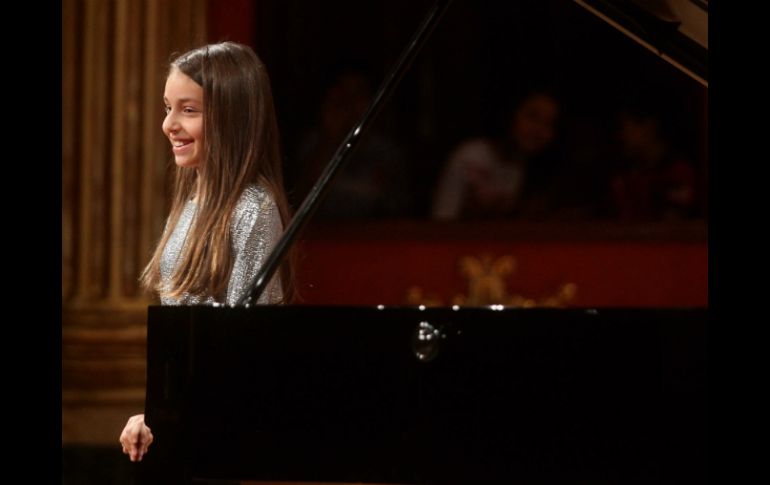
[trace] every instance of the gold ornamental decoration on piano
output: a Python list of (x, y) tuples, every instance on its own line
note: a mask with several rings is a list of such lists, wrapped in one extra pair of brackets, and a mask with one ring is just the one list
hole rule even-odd
[[(577, 289), (577, 285), (568, 282), (560, 285), (554, 293), (537, 298), (520, 294), (509, 294), (506, 283), (507, 277), (514, 273), (517, 267), (517, 261), (513, 256), (507, 255), (495, 258), (487, 252), (478, 256), (463, 256), (457, 262), (458, 270), (467, 280), (467, 290), (465, 294), (456, 294), (450, 298), (449, 305), (472, 306), (502, 305), (510, 307), (531, 308), (540, 307), (563, 308), (575, 300)], [(406, 301), (408, 305), (442, 306), (446, 303), (444, 299), (432, 292), (425, 292), (422, 287), (412, 286), (407, 289)]]

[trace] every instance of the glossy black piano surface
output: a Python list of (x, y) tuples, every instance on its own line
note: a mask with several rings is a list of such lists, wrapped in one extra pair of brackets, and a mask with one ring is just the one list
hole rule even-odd
[(707, 309), (606, 309), (592, 310), (457, 308), (376, 308), (287, 306), (243, 308), (183, 307), (150, 307), (148, 325), (148, 371), (146, 419), (156, 438), (143, 464), (148, 483), (171, 483), (195, 477), (265, 480), (411, 483), (683, 483), (706, 482), (707, 346)]

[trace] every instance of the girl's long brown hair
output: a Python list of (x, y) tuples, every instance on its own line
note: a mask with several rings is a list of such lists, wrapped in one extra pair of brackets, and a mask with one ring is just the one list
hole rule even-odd
[[(142, 285), (163, 295), (177, 298), (186, 293), (193, 295), (222, 295), (227, 287), (233, 262), (231, 251), (231, 221), (234, 209), (244, 189), (250, 184), (259, 184), (267, 188), (276, 203), (284, 228), (290, 221), (290, 211), (284, 190), (281, 162), (280, 142), (269, 77), (263, 64), (250, 47), (232, 42), (224, 42), (198, 48), (181, 55), (171, 62), (169, 73), (177, 69), (203, 87), (204, 117), (204, 155), (196, 170), (177, 166), (172, 204), (166, 229), (141, 277)], [(198, 211), (175, 271), (168, 282), (161, 282), (160, 261), (163, 250), (180, 217), (184, 205), (194, 195), (197, 200)], [(292, 302), (295, 295), (293, 281), (293, 254), (289, 254), (280, 270), (284, 304)]]

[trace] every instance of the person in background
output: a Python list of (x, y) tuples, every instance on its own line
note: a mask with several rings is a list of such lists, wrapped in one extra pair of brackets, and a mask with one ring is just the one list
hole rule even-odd
[(697, 217), (700, 204), (697, 199), (695, 170), (692, 161), (674, 147), (673, 139), (676, 135), (671, 128), (667, 129), (662, 116), (646, 103), (640, 102), (623, 107), (618, 117), (617, 135), (619, 150), (610, 182), (610, 193), (615, 216), (624, 221), (679, 220)]
[(548, 91), (536, 90), (528, 93), (517, 105), (510, 116), (505, 136), (501, 139), (481, 137), (468, 140), (460, 144), (450, 155), (441, 173), (436, 186), (431, 216), (437, 220), (451, 220), (508, 217), (514, 216), (522, 209), (524, 200), (536, 191), (548, 174), (547, 165), (543, 158), (556, 138), (560, 107), (556, 97)]
[[(403, 216), (409, 208), (410, 196), (408, 189), (408, 165), (406, 159), (406, 150), (390, 136), (378, 129), (376, 123), (364, 134), (347, 162), (330, 185), (329, 191), (320, 205), (316, 217), (324, 219), (351, 219), (372, 218), (377, 219)], [(362, 69), (348, 67), (337, 72), (322, 98), (317, 123), (302, 136), (295, 158), (297, 170), (294, 205), (298, 206), (309, 192), (351, 129), (358, 123), (373, 99), (372, 87), (368, 77)]]

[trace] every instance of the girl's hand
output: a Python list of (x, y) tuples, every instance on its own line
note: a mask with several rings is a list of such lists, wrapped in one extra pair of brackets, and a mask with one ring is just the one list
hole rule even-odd
[(153, 441), (153, 436), (149, 427), (144, 424), (144, 414), (141, 414), (130, 417), (120, 436), (120, 441), (123, 448), (123, 453), (129, 455), (131, 462), (141, 461), (149, 446)]

